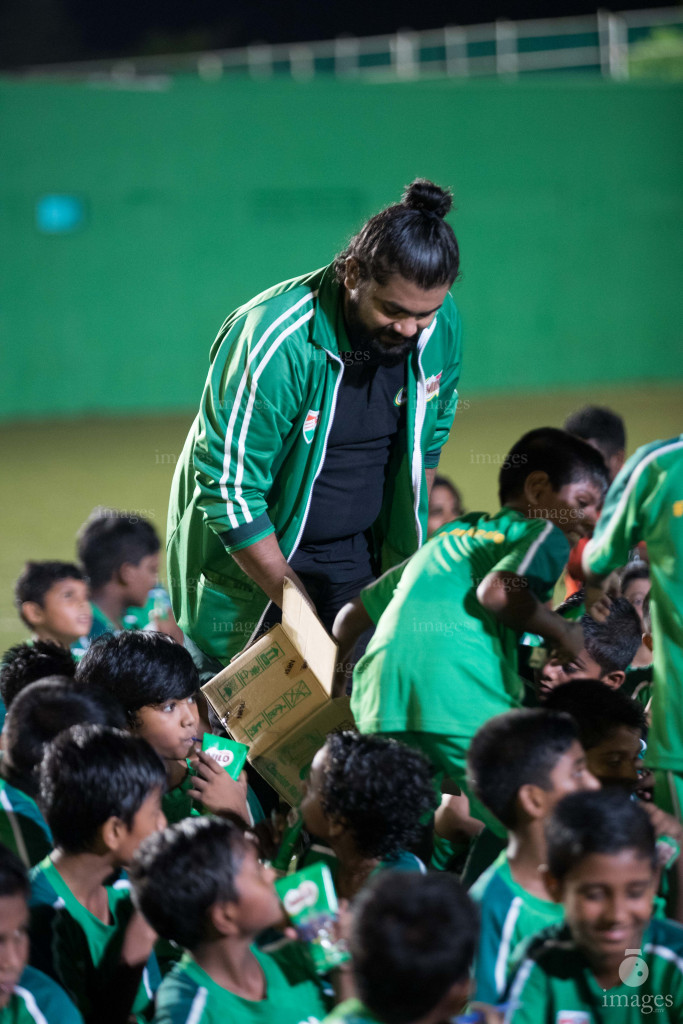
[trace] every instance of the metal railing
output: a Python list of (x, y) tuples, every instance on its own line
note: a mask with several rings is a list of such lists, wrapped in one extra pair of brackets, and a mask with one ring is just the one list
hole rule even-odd
[(22, 75), (85, 79), (141, 88), (164, 88), (170, 75), (191, 74), (211, 81), (234, 73), (263, 79), (279, 75), (307, 81), (317, 76), (370, 77), (376, 79), (413, 80), (423, 77), (447, 77), (516, 76), (538, 72), (591, 71), (616, 79), (628, 78), (630, 48), (648, 35), (651, 30), (664, 26), (683, 27), (683, 8), (666, 8), (618, 12), (598, 11), (595, 15), (521, 21), (498, 20), (492, 23), (468, 26), (452, 26), (420, 32), (402, 31), (395, 34), (370, 37), (345, 37), (317, 42), (269, 45), (263, 44), (219, 51), (133, 57), (122, 60), (95, 61), (26, 67), (14, 73)]

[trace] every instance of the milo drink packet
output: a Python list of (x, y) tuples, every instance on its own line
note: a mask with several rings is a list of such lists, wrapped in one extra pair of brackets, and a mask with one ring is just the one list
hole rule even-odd
[(296, 930), (300, 939), (308, 945), (316, 972), (323, 974), (333, 969), (350, 958), (345, 942), (336, 936), (335, 925), (338, 915), (338, 903), (330, 869), (326, 864), (318, 863), (276, 881), (275, 886), (288, 916)]
[(226, 738), (205, 733), (203, 737), (202, 749), (221, 765), (234, 780), (238, 778), (244, 766), (249, 748), (244, 744)]

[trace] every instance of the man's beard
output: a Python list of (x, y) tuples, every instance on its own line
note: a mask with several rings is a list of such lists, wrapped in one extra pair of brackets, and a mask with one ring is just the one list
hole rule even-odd
[(354, 351), (366, 353), (366, 362), (389, 368), (395, 367), (406, 361), (416, 349), (420, 333), (419, 331), (409, 338), (398, 335), (386, 328), (370, 332), (358, 316), (355, 305), (349, 300), (345, 310), (345, 318), (348, 337)]

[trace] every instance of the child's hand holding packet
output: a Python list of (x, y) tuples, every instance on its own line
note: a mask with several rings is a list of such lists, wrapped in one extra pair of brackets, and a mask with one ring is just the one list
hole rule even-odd
[(286, 912), (302, 941), (308, 944), (315, 969), (322, 975), (338, 967), (350, 959), (345, 940), (339, 938), (338, 918), (339, 907), (331, 873), (327, 865), (318, 863), (276, 881), (275, 887), (282, 900)]
[(235, 813), (248, 822), (250, 820), (247, 804), (247, 783), (246, 774), (242, 771), (248, 750), (246, 745), (221, 737), (206, 733), (203, 738), (202, 750), (198, 752), (194, 768), (196, 773), (193, 786), (188, 795), (201, 802), (205, 811), (216, 814)]

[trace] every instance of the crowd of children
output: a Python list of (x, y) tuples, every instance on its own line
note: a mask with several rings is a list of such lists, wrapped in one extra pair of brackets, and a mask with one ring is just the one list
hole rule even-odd
[[(236, 778), (202, 746), (204, 736), (227, 733), (201, 692), (199, 673), (158, 582), (160, 541), (150, 523), (126, 513), (97, 507), (77, 535), (76, 562), (28, 562), (15, 587), (17, 610), (32, 637), (4, 653), (0, 669), (3, 723), (0, 768), (0, 1023), (87, 1024), (444, 1024), (457, 1020), (520, 1024), (622, 1024), (656, 1012), (659, 1020), (683, 1022), (683, 664), (683, 437), (647, 446), (626, 462), (623, 423), (609, 410), (588, 407), (556, 428), (534, 429), (512, 446), (500, 468), (498, 512), (464, 512), (459, 490), (443, 476), (433, 481), (427, 542), (415, 555), (377, 580), (340, 611), (332, 631), (346, 666), (359, 636), (373, 632), (350, 678), (340, 671), (337, 688), (348, 687), (356, 728), (320, 736), (307, 770), (303, 799), (292, 809), (271, 792), (249, 763)], [(321, 885), (332, 902), (314, 926), (298, 927), (295, 908), (317, 905)], [(274, 884), (283, 875), (293, 882), (287, 895)]]

